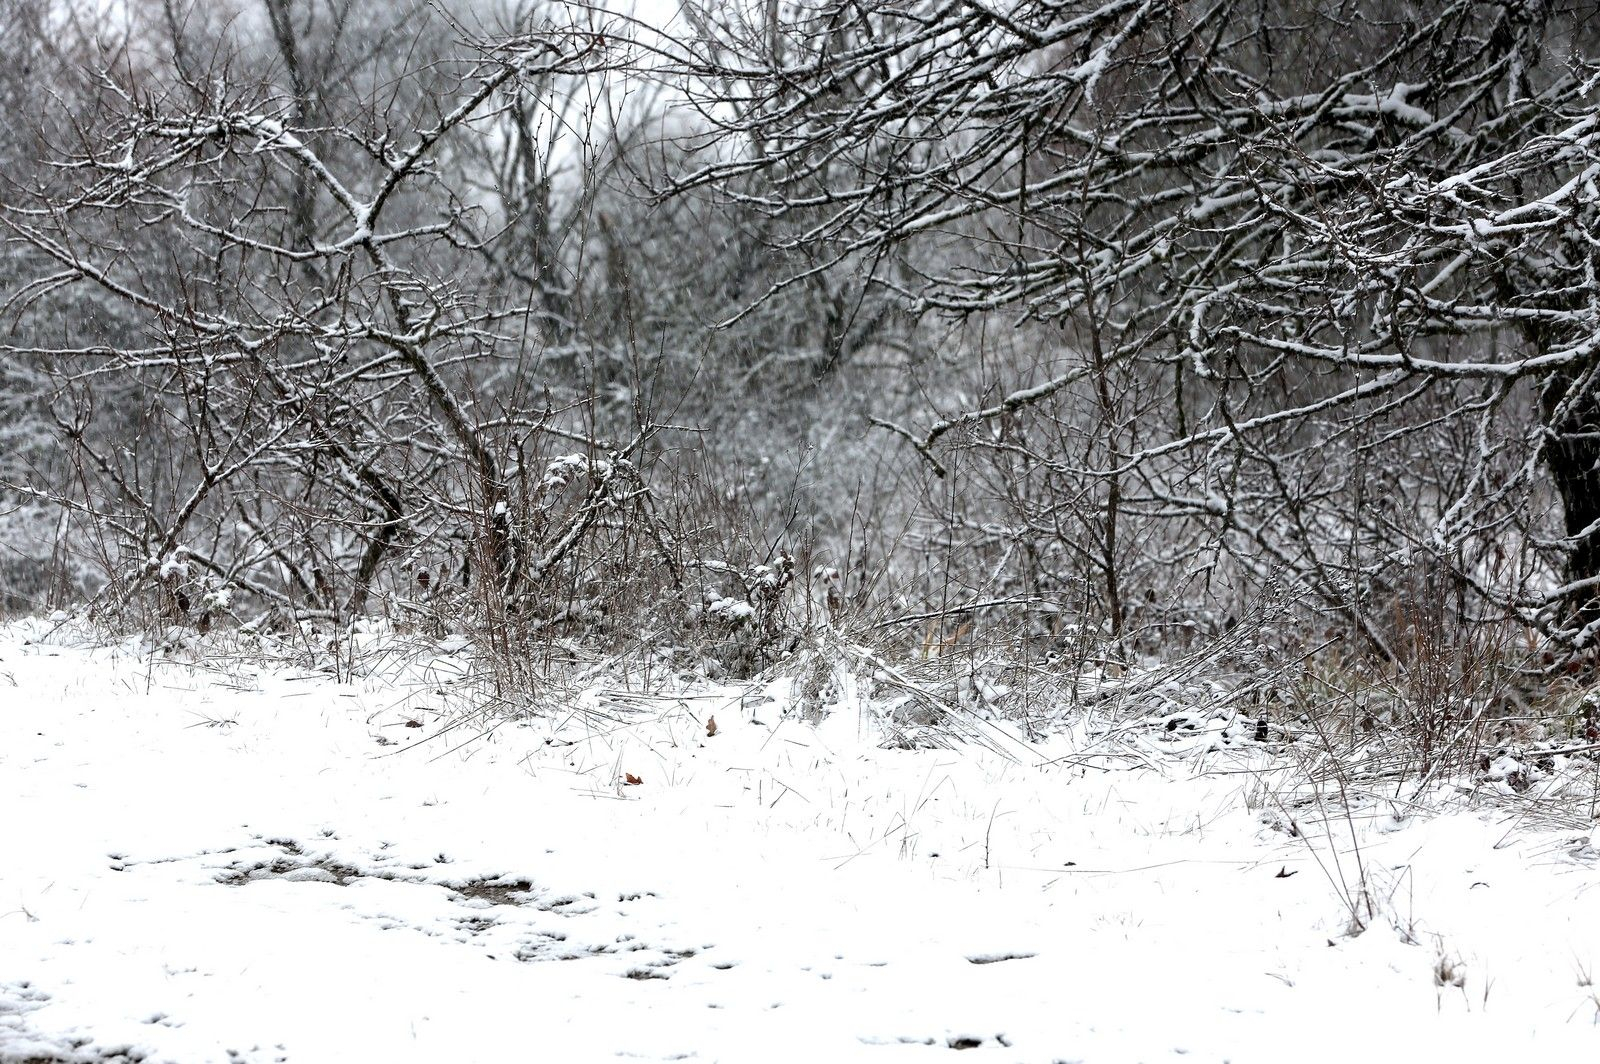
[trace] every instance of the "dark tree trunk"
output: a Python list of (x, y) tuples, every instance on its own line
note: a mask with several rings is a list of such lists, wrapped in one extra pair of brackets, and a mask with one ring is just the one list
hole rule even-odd
[[(1600, 522), (1600, 385), (1592, 373), (1559, 374), (1547, 383), (1542, 397), (1548, 433), (1544, 452), (1546, 464), (1563, 505), (1565, 535), (1571, 541), (1566, 566), (1566, 579), (1571, 583), (1600, 577), (1600, 535), (1595, 531)], [(1600, 618), (1600, 587), (1583, 587), (1568, 594), (1568, 618), (1585, 625)]]

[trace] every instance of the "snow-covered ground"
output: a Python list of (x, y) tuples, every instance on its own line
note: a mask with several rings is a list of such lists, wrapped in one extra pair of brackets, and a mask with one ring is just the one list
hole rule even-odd
[[(1144, 756), (1129, 760), (1080, 734), (1034, 750), (879, 750), (871, 724), (845, 708), (814, 728), (784, 714), (782, 687), (669, 700), (594, 691), (573, 711), (513, 724), (463, 715), (449, 655), (403, 681), (338, 678), (222, 658), (74, 645), (33, 622), (0, 630), (0, 1061), (570, 1062), (624, 1059), (748, 1062), (921, 1061), (969, 1048), (982, 1060), (1041, 1061), (1600, 1060), (1600, 876), (1588, 831), (1485, 806), (1417, 815), (1407, 807), (1368, 803), (1359, 817), (1319, 820), (1315, 807), (1284, 804), (1286, 776), (1233, 755), (1174, 755), (1135, 733)], [(1364, 934), (1348, 933), (1363, 879), (1377, 914)]]

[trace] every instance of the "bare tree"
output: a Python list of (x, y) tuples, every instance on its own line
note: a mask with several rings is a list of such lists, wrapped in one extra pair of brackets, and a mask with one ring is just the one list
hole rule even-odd
[[(161, 13), (172, 64), (147, 70), (113, 66), (94, 79), (97, 108), (80, 111), (49, 151), (50, 168), (10, 189), (0, 216), (14, 254), (29, 262), (4, 304), (14, 328), (7, 356), (51, 369), (56, 378), (55, 424), (96, 486), (82, 502), (123, 545), (113, 568), (132, 562), (120, 593), (169, 582), (182, 567), (207, 569), (223, 587), (243, 589), (279, 605), (360, 613), (379, 570), (399, 546), (456, 536), (458, 563), (477, 567), (501, 596), (513, 596), (556, 570), (604, 515), (648, 505), (627, 444), (612, 452), (545, 406), (496, 411), (478, 389), (489, 374), (540, 337), (525, 330), (526, 299), (501, 299), (482, 255), (501, 224), (472, 197), (455, 162), (493, 124), (554, 84), (603, 78), (620, 61), (616, 47), (584, 22), (540, 22), (488, 39), (445, 26), (458, 43), (440, 53), (396, 52), (388, 29), (351, 23), (351, 3), (264, 2), (282, 83), (226, 37), (210, 40), (168, 3)], [(596, 458), (568, 508), (551, 505), (552, 483), (536, 467), (543, 439)], [(63, 336), (50, 323), (65, 304), (110, 308), (128, 327)], [(143, 427), (103, 430), (105, 382), (134, 381)]]
[[(1600, 289), (1596, 285), (1597, 70), (1584, 3), (1457, 0), (1433, 4), (1134, 0), (920, 1), (815, 0), (697, 24), (698, 33), (658, 45), (713, 137), (703, 162), (679, 172), (679, 190), (707, 189), (771, 219), (779, 251), (827, 245), (829, 253), (774, 284), (767, 298), (835, 271), (858, 271), (917, 313), (1034, 321), (1059, 353), (1048, 370), (1001, 387), (991, 402), (949, 407), (922, 427), (890, 425), (942, 472), (954, 443), (981, 446), (1054, 486), (1005, 533), (1025, 541), (1051, 525), (1065, 484), (1090, 485), (1103, 594), (1113, 618), (1127, 612), (1119, 522), (1203, 529), (1185, 549), (1151, 555), (1195, 580), (1214, 570), (1218, 550), (1243, 572), (1291, 571), (1387, 655), (1396, 653), (1377, 604), (1405, 565), (1425, 555), (1474, 595), (1580, 647), (1600, 636), (1600, 484), (1595, 473)], [(1049, 424), (1082, 426), (1092, 447), (1061, 449), (1048, 435)], [(1540, 518), (1541, 499), (1556, 497), (1562, 517), (1553, 529)], [(746, 25), (782, 44), (751, 50)]]

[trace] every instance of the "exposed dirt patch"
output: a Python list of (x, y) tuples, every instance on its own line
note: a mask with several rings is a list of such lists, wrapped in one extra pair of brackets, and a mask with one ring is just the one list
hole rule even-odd
[(534, 884), (525, 879), (501, 877), (494, 879), (473, 881), (450, 889), (464, 900), (485, 902), (489, 905), (508, 905), (523, 906), (537, 903)]
[(664, 980), (670, 978), (670, 973), (659, 968), (632, 968), (625, 973), (627, 978), (637, 980)]
[(218, 883), (229, 886), (241, 886), (253, 882), (274, 879), (295, 882), (321, 882), (344, 886), (360, 879), (376, 879), (405, 882), (423, 882), (419, 879), (381, 870), (359, 868), (340, 861), (329, 854), (311, 854), (293, 840), (273, 838), (264, 840), (267, 846), (280, 851), (277, 856), (251, 859), (246, 856), (231, 862), (229, 867), (217, 873), (215, 878)]

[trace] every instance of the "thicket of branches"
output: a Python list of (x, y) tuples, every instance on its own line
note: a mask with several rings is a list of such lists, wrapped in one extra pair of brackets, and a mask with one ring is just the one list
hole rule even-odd
[(10, 557), (0, 561), (11, 606), (156, 607), (168, 623), (340, 621), (375, 613), (513, 637), (705, 648), (755, 669), (796, 648), (798, 634), (853, 619), (925, 655), (976, 629), (1004, 633), (1017, 661), (1065, 652), (1129, 661), (1221, 636), (1266, 595), (1294, 603), (1282, 647), (1326, 646), (1402, 671), (1440, 642), (1469, 657), (1488, 639), (1573, 653), (1600, 639), (1600, 63), (1600, 19), (1579, 0), (691, 0), (647, 18), (564, 2), (385, 5), (372, 0), (144, 1), (114, 12), (68, 0), (3, 0), (4, 29), (19, 58), (0, 73), (9, 112), (42, 116), (0, 132), (5, 338), (0, 364)]
[(768, 5), (696, 20), (701, 33), (666, 50), (720, 135), (749, 145), (679, 174), (678, 188), (707, 187), (782, 224), (784, 248), (824, 248), (812, 272), (855, 268), (918, 314), (1035, 325), (1036, 354), (974, 401), (953, 390), (914, 424), (884, 422), (943, 476), (951, 451), (967, 450), (1008, 506), (1004, 520), (967, 520), (967, 531), (1037, 556), (1021, 574), (1036, 594), (1090, 578), (1113, 630), (1142, 594), (1204, 601), (1171, 582), (1228, 566), (1257, 579), (1284, 570), (1387, 658), (1398, 653), (1387, 617), (1406, 575), (1422, 565), (1472, 620), (1507, 614), (1580, 647), (1595, 639), (1600, 492), (1596, 492), (1595, 47), (1592, 5), (1552, 3), (1085, 3), (1033, 0), (998, 5), (937, 2), (802, 4), (775, 20)]

